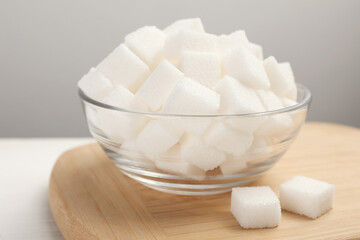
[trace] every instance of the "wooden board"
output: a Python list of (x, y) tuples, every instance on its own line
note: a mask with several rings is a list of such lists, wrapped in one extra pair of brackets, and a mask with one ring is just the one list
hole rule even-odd
[(321, 123), (308, 123), (303, 128), (299, 136), (286, 155), (263, 177), (251, 185), (269, 185), (278, 194), (279, 184), (296, 175), (303, 175), (332, 183), (336, 185), (335, 208), (318, 219), (312, 220), (305, 217), (282, 211), (282, 219), (279, 227), (268, 229), (245, 230), (240, 227), (230, 212), (230, 193), (219, 195), (196, 197), (172, 195), (149, 189), (120, 173), (97, 144), (86, 145), (66, 152), (58, 159), (51, 176), (49, 190), (49, 200), (53, 215), (60, 230), (66, 239), (177, 239), (181, 240), (194, 239), (360, 239), (360, 129), (340, 125)]

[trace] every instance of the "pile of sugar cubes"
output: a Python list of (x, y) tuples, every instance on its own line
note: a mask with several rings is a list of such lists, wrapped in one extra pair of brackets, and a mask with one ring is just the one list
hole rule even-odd
[[(206, 33), (200, 18), (179, 20), (162, 30), (154, 26), (145, 26), (127, 35), (122, 43), (101, 62), (93, 68), (79, 81), (78, 86), (88, 97), (105, 104), (136, 112), (167, 114), (196, 115), (236, 114), (262, 112), (291, 106), (297, 103), (297, 89), (290, 63), (278, 63), (273, 56), (263, 59), (262, 47), (249, 41), (244, 31), (240, 30), (227, 35), (215, 35)], [(95, 122), (108, 138), (129, 150), (140, 153), (163, 171), (186, 176), (204, 176), (206, 172), (219, 167), (223, 174), (232, 174), (246, 168), (246, 161), (241, 157), (259, 147), (266, 148), (267, 144), (266, 136), (290, 129), (294, 126), (294, 119), (289, 115), (274, 116), (266, 118), (231, 118), (221, 121), (217, 118), (193, 117), (171, 117), (165, 118), (112, 111), (103, 111)]]
[(306, 216), (310, 218), (315, 219), (319, 217), (333, 208), (335, 186), (325, 182), (302, 176), (295, 176), (295, 177), (280, 185), (280, 201), (270, 187), (266, 186), (254, 187), (243, 187), (233, 188), (231, 196), (231, 212), (239, 223), (244, 228), (260, 228), (275, 227), (280, 223), (281, 217), (281, 209), (298, 214)]

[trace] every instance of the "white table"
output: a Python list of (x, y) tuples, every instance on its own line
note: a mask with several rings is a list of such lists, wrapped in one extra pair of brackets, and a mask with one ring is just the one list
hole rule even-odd
[(90, 138), (50, 138), (40, 138), (36, 139), (0, 139), (0, 240), (24, 240), (26, 239), (43, 240), (63, 239), (60, 232), (57, 227), (51, 213), (48, 202), (48, 182), (52, 168), (58, 156), (63, 152), (73, 147), (95, 141)]

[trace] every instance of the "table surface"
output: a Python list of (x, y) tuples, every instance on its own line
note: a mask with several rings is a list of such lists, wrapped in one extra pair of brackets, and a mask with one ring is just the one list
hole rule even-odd
[(0, 170), (0, 240), (17, 240), (30, 239), (43, 240), (63, 239), (61, 234), (56, 225), (51, 213), (48, 202), (48, 186), (51, 170), (58, 156), (65, 151), (74, 147), (95, 141), (90, 138), (31, 138), (29, 139), (0, 139), (0, 161), (1, 165)]

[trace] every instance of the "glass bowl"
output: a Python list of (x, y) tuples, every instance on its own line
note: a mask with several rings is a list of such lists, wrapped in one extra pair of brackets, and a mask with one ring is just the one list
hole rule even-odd
[[(305, 120), (311, 99), (310, 91), (304, 85), (297, 84), (297, 104), (292, 106), (272, 111), (244, 114), (218, 115), (189, 115), (167, 114), (144, 112), (137, 112), (104, 104), (88, 97), (83, 91), (78, 90), (90, 132), (103, 148), (105, 152), (122, 173), (150, 188), (169, 193), (185, 195), (204, 195), (217, 194), (229, 191), (234, 187), (248, 184), (261, 176), (272, 167), (282, 157), (296, 137)], [(138, 150), (135, 140), (145, 125), (154, 120), (176, 126), (186, 126), (194, 129), (205, 128), (214, 123), (225, 124), (230, 129), (252, 132), (253, 140), (251, 147), (242, 154), (235, 157), (230, 154), (225, 154), (228, 165), (224, 164), (212, 170), (205, 171), (188, 163), (198, 161), (196, 152), (191, 156), (191, 148), (186, 161), (182, 159), (184, 145), (183, 140), (189, 134), (185, 132), (179, 142), (169, 150), (156, 156), (150, 155)], [(148, 144), (141, 145), (141, 148), (151, 150), (154, 144), (161, 144), (156, 132), (155, 137), (147, 139)], [(209, 149), (209, 158), (217, 159)], [(239, 149), (244, 148), (243, 144), (238, 144)]]

